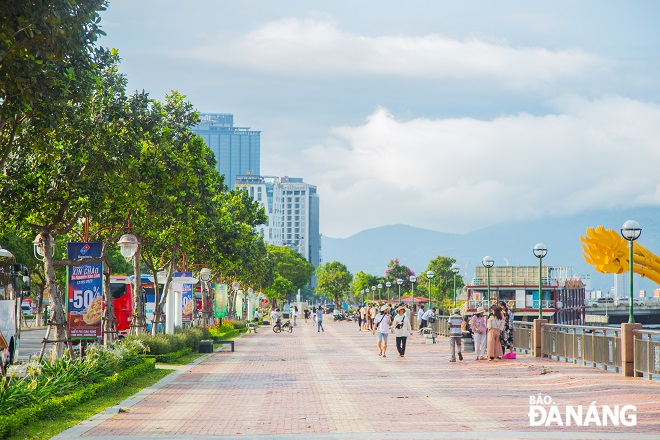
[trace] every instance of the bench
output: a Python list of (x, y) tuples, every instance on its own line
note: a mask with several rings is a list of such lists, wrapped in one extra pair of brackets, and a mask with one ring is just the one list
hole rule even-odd
[(198, 352), (201, 353), (213, 353), (213, 345), (214, 341), (212, 340), (201, 340), (198, 345)]
[(431, 339), (433, 344), (436, 344), (436, 338), (437, 334), (433, 332), (432, 328), (428, 327), (425, 327), (419, 330), (420, 337), (421, 336), (422, 336), (428, 339)]
[(234, 352), (234, 341), (232, 340), (217, 340), (216, 343), (221, 344), (230, 344), (230, 351), (233, 352)]

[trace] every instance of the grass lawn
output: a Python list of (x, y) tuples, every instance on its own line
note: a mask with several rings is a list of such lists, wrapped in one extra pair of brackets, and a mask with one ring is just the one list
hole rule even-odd
[(174, 370), (168, 369), (157, 368), (144, 375), (135, 378), (119, 389), (98, 396), (92, 401), (87, 402), (69, 410), (64, 412), (51, 420), (39, 420), (26, 426), (7, 439), (48, 439), (69, 428), (114, 405), (135, 394), (142, 389), (152, 385), (172, 372)]

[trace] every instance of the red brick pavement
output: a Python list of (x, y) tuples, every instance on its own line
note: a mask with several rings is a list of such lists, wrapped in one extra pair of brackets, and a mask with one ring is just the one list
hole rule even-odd
[[(409, 338), (406, 358), (398, 358), (392, 334), (386, 359), (378, 356), (375, 337), (369, 332), (359, 332), (355, 322), (332, 322), (326, 318), (324, 333), (317, 333), (315, 325), (301, 321), (292, 333), (275, 334), (266, 326), (256, 334), (247, 334), (236, 340), (236, 351), (215, 353), (120, 413), (85, 424), (64, 433), (56, 438), (215, 438), (229, 436), (240, 438), (379, 438), (660, 438), (660, 383), (581, 366), (521, 355), (515, 360), (475, 361), (473, 353), (466, 353), (463, 362), (449, 363), (449, 340), (442, 338), (434, 345), (419, 337)], [(585, 414), (593, 401), (602, 415), (601, 405), (636, 405), (636, 426), (557, 426), (556, 422), (548, 426), (532, 427), (529, 418), (530, 396), (549, 396), (563, 413), (566, 405), (583, 405)]]

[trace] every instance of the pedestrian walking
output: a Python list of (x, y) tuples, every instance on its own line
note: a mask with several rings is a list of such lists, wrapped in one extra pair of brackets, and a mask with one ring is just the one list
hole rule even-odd
[(505, 301), (500, 301), (500, 307), (504, 316), (505, 321), (504, 330), (501, 335), (500, 338), (503, 353), (508, 349), (509, 353), (513, 353), (514, 349), (513, 333), (514, 329), (514, 315), (510, 308), (509, 309)]
[(319, 306), (315, 314), (317, 323), (317, 332), (324, 332), (324, 329), (322, 324), (323, 320), (323, 315), (324, 311), (322, 306)]
[(397, 314), (392, 323), (394, 331), (396, 343), (396, 347), (400, 357), (404, 357), (406, 348), (407, 338), (412, 332), (409, 316), (407, 316), (405, 306), (401, 306), (397, 308)]
[(293, 309), (293, 313), (292, 311), (293, 317), (293, 325), (296, 326), (297, 326), (296, 319), (298, 314), (298, 310), (297, 306), (294, 306)]
[(449, 328), (449, 333), (450, 349), (451, 355), (450, 362), (456, 362), (456, 350), (458, 355), (459, 360), (463, 361), (462, 350), (462, 326), (463, 320), (460, 314), (460, 309), (454, 308), (448, 320)]
[(374, 330), (375, 329), (374, 325), (374, 321), (378, 313), (378, 309), (376, 304), (372, 304), (370, 308), (369, 315), (370, 322), (369, 323), (370, 327), (368, 327), (372, 330)]
[(368, 311), (366, 304), (363, 304), (360, 309), (360, 317), (362, 326), (361, 327), (362, 330), (366, 330), (368, 329), (367, 322), (367, 309)]
[(362, 325), (361, 312), (360, 314), (361, 306), (360, 308), (359, 306), (354, 315), (354, 317), (358, 324), (358, 330), (361, 331), (362, 329)]
[(476, 356), (476, 360), (485, 360), (486, 351), (487, 331), (486, 320), (483, 315), (486, 310), (482, 307), (478, 307), (475, 313), (470, 320), (470, 326), (474, 342)]
[(372, 334), (377, 334), (378, 345), (379, 351), (379, 356), (386, 357), (387, 343), (387, 339), (390, 331), (391, 321), (390, 316), (388, 312), (389, 306), (383, 305), (381, 308), (380, 313), (374, 318), (374, 322), (375, 326), (373, 327)]
[(504, 318), (502, 311), (498, 305), (491, 306), (492, 315), (488, 318), (487, 325), (487, 349), (489, 360), (490, 361), (494, 360), (494, 358), (501, 359), (503, 355), (500, 340), (500, 336), (504, 329)]
[(305, 308), (303, 314), (304, 314), (304, 318), (306, 324), (307, 323), (310, 316), (310, 312), (309, 309)]
[(417, 314), (417, 318), (418, 330), (422, 328), (423, 328), (422, 323), (422, 319), (425, 312), (424, 307), (423, 305), (420, 305)]

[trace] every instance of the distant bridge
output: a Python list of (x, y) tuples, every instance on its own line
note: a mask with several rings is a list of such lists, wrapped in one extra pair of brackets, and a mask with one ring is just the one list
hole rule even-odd
[[(599, 304), (597, 305), (587, 306), (585, 310), (586, 319), (585, 320), (587, 324), (599, 325), (606, 324), (618, 324), (628, 322), (629, 314), (629, 306), (625, 304)], [(645, 325), (660, 325), (660, 303), (647, 304), (643, 305), (635, 305), (633, 311), (635, 322)]]

